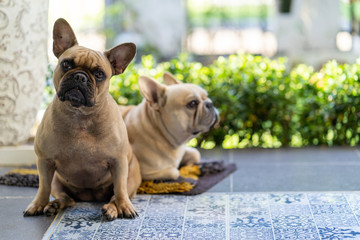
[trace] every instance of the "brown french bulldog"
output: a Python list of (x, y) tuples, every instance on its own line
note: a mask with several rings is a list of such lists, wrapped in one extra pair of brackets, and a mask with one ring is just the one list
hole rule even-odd
[(188, 141), (202, 133), (209, 131), (219, 120), (219, 116), (217, 111), (207, 93), (204, 89), (194, 84), (186, 83), (182, 83), (169, 73), (163, 75), (165, 85), (149, 77), (141, 76), (138, 81), (140, 91), (145, 99), (138, 106), (120, 106), (127, 128), (131, 145), (140, 165), (142, 178), (145, 180), (166, 179), (175, 179), (179, 177), (179, 166), (194, 163), (200, 162), (200, 154), (197, 149), (185, 146)]
[[(141, 182), (139, 165), (129, 143), (126, 128), (117, 104), (108, 92), (110, 79), (113, 75), (122, 74), (135, 55), (137, 47), (132, 43), (126, 43), (119, 45), (104, 53), (92, 50), (78, 45), (76, 37), (70, 25), (63, 19), (59, 19), (54, 23), (53, 36), (53, 52), (58, 59), (58, 64), (54, 72), (54, 84), (57, 95), (47, 109), (36, 135), (34, 147), (38, 158), (37, 165), (39, 173), (39, 188), (36, 196), (24, 212), (24, 216), (32, 216), (45, 213), (48, 217), (55, 214), (60, 210), (74, 205), (76, 201), (110, 201), (102, 207), (103, 214), (109, 221), (119, 217), (134, 218), (137, 214), (130, 200), (134, 196)], [(50, 193), (56, 200), (49, 202)]]

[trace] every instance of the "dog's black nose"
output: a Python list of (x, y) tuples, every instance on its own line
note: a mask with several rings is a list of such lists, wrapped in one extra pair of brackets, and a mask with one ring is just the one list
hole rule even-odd
[(74, 74), (74, 78), (77, 82), (81, 83), (85, 83), (86, 84), (88, 80), (87, 76), (83, 73), (76, 73)]
[(205, 104), (206, 108), (210, 109), (213, 108), (213, 103), (211, 102), (206, 102)]

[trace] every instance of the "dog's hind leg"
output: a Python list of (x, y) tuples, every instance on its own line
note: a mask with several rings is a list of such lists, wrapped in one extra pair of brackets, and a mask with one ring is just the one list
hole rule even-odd
[(143, 180), (173, 180), (177, 179), (180, 175), (179, 170), (173, 166), (162, 169), (153, 171), (147, 171), (146, 174), (143, 174)]
[(57, 177), (56, 172), (52, 181), (51, 194), (55, 199), (55, 200), (48, 203), (44, 209), (44, 211), (45, 215), (50, 216), (57, 214), (61, 209), (68, 207), (74, 206), (76, 204), (75, 203), (74, 199), (69, 196), (65, 191), (64, 187)]

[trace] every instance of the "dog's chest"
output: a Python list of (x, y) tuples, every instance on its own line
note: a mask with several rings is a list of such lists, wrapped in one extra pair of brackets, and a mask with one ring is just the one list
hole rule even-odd
[(109, 162), (112, 158), (106, 152), (96, 147), (86, 147), (72, 146), (74, 147), (69, 147), (66, 151), (60, 152), (55, 157), (56, 172), (68, 183), (74, 186), (81, 188), (90, 188), (97, 187), (107, 182), (111, 178)]

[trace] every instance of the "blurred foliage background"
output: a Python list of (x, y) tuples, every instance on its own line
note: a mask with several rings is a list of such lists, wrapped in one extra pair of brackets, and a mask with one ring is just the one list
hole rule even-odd
[[(189, 145), (205, 148), (212, 148), (216, 146), (224, 148), (241, 148), (254, 147), (273, 148), (290, 146), (297, 147), (316, 145), (324, 145), (328, 146), (339, 145), (355, 146), (359, 143), (360, 123), (360, 87), (359, 83), (360, 67), (360, 60), (353, 64), (340, 64), (335, 61), (327, 62), (318, 72), (308, 65), (302, 64), (289, 68), (285, 57), (272, 60), (265, 57), (247, 54), (231, 55), (227, 57), (220, 57), (211, 64), (206, 66), (193, 60), (185, 53), (176, 58), (166, 62), (157, 62), (154, 57), (150, 55), (142, 56), (140, 63), (131, 63), (124, 73), (113, 77), (111, 81), (110, 93), (118, 103), (124, 105), (141, 103), (142, 97), (139, 92), (137, 82), (139, 75), (146, 75), (162, 81), (162, 75), (166, 70), (175, 75), (180, 81), (198, 84), (208, 91), (210, 97), (219, 111), (221, 120), (219, 127), (190, 141)], [(51, 100), (54, 91), (51, 82), (51, 73), (49, 73), (45, 102)]]
[[(360, 51), (360, 1), (338, 0), (321, 1), (303, 0), (236, 0), (216, 1), (200, 0), (170, 1), (162, 0), (160, 5), (157, 0), (138, 1), (124, 0), (92, 0), (90, 4), (84, 0), (78, 1), (62, 0), (50, 0), (50, 27), (57, 17), (66, 17), (79, 35), (79, 42), (89, 44), (87, 47), (103, 50), (124, 42), (134, 42), (137, 46), (136, 60), (127, 68), (124, 74), (115, 77), (111, 80), (110, 93), (118, 103), (123, 105), (138, 104), (142, 98), (139, 92), (137, 82), (139, 75), (146, 75), (162, 81), (162, 74), (166, 71), (173, 73), (180, 81), (198, 84), (207, 90), (221, 116), (220, 127), (191, 141), (189, 145), (207, 148), (219, 147), (234, 148), (261, 147), (265, 148), (314, 146), (319, 145), (331, 146), (338, 145), (354, 146), (359, 144), (360, 123), (359, 118), (359, 87), (360, 60), (356, 60)], [(52, 65), (49, 70), (43, 108), (51, 101), (55, 93), (52, 83)], [(78, 12), (72, 5), (83, 7), (84, 11)], [(49, 41), (49, 47), (52, 41), (51, 35)], [(50, 54), (54, 58), (50, 47)]]

